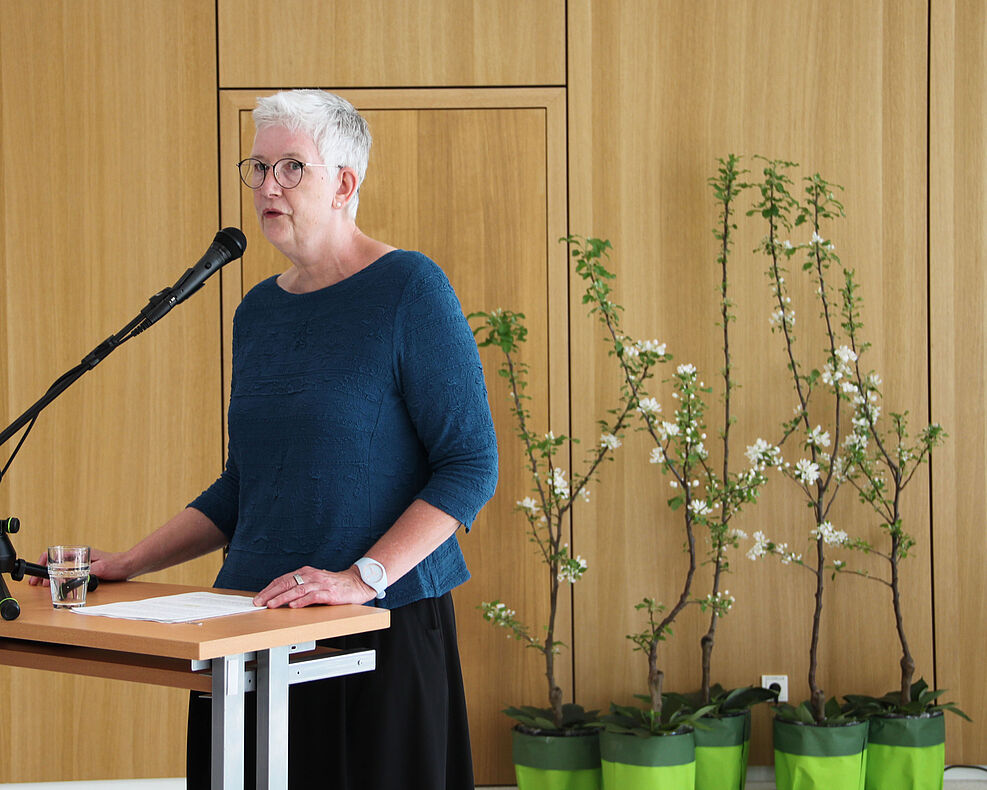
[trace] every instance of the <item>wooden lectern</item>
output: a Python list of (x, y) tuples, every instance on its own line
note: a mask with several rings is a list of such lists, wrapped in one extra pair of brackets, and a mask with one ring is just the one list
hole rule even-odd
[[(316, 606), (299, 609), (266, 609), (181, 625), (82, 615), (52, 608), (49, 588), (22, 584), (16, 588), (22, 615), (15, 621), (0, 621), (0, 664), (64, 672), (203, 691), (212, 694), (212, 787), (216, 790), (243, 790), (244, 692), (257, 693), (257, 787), (266, 790), (287, 790), (287, 745), (288, 687), (292, 684), (372, 670), (375, 665), (374, 650), (338, 651), (315, 647), (317, 640), (388, 628), (389, 611), (368, 606)], [(230, 592), (210, 588), (140, 582), (102, 583), (86, 600), (94, 605), (199, 591)]]

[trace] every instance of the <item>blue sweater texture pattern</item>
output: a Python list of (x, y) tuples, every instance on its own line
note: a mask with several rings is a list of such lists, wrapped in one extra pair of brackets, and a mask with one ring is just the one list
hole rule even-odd
[[(387, 254), (342, 282), (310, 293), (291, 294), (278, 287), (275, 276), (256, 285), (241, 302), (234, 317), (228, 460), (221, 477), (190, 504), (211, 519), (229, 538), (229, 554), (216, 580), (217, 587), (257, 591), (276, 577), (308, 565), (331, 571), (345, 571), (375, 543), (415, 499), (421, 499), (452, 516), (468, 529), (485, 502), (492, 496), (497, 480), (497, 446), (477, 347), (456, 295), (441, 269), (423, 254), (398, 250)], [(452, 536), (410, 572), (392, 584), (379, 604), (393, 609), (423, 598), (440, 596), (470, 578), (456, 537)]]

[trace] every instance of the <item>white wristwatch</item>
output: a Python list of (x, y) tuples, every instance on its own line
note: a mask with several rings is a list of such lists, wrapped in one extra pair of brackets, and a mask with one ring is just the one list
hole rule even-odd
[(363, 581), (375, 591), (377, 599), (383, 599), (386, 595), (385, 590), (387, 586), (387, 576), (384, 566), (379, 562), (369, 557), (363, 557), (354, 563), (358, 570)]

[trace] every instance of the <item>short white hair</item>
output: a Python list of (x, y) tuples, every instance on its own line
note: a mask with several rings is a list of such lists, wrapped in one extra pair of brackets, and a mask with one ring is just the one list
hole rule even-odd
[(321, 90), (291, 90), (259, 98), (252, 114), (256, 130), (276, 126), (309, 133), (326, 165), (342, 165), (353, 169), (357, 175), (357, 189), (347, 208), (351, 217), (355, 219), (359, 200), (359, 189), (365, 179), (372, 139), (367, 122), (350, 102), (337, 95)]

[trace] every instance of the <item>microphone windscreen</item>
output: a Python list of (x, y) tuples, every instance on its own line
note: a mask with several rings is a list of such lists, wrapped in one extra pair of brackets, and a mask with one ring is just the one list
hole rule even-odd
[(240, 229), (233, 227), (228, 227), (219, 231), (214, 238), (214, 243), (218, 244), (228, 251), (230, 261), (240, 258), (244, 253), (247, 244), (245, 236)]

